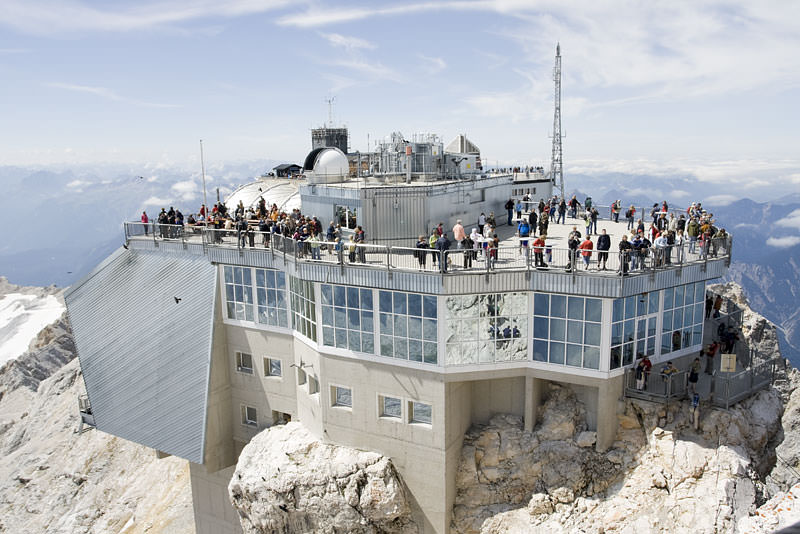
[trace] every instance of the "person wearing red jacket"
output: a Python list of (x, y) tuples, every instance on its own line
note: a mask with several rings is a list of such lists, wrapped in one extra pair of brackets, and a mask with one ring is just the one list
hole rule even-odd
[(588, 235), (585, 240), (580, 244), (578, 248), (580, 249), (584, 264), (586, 270), (588, 270), (591, 259), (592, 252), (593, 248), (593, 243)]
[(545, 235), (541, 235), (533, 241), (533, 247), (535, 259), (535, 267), (545, 267), (548, 265), (544, 262), (543, 255), (545, 244)]

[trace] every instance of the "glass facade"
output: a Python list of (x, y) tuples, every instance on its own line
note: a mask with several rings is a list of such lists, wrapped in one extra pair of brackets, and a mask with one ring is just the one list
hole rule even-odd
[(322, 335), (323, 345), (367, 353), (374, 353), (373, 293), (371, 289), (322, 284), (321, 289), (322, 321)]
[(314, 286), (313, 282), (299, 279), (294, 277), (290, 277), (290, 286), (292, 317), (292, 328), (308, 338), (316, 342), (316, 314), (314, 290)]
[(705, 287), (704, 283), (700, 283), (678, 286), (664, 290), (664, 300), (661, 341), (661, 353), (665, 354), (702, 344), (702, 327), (704, 319), (704, 303)]
[(600, 364), (600, 353), (602, 306), (602, 299), (540, 293), (534, 293), (533, 360), (537, 361), (599, 370)]
[(262, 324), (281, 327), (288, 327), (287, 310), (287, 306), (285, 294), (286, 285), (285, 280), (285, 273), (281, 271), (262, 269), (255, 269), (257, 306), (257, 321)]
[(660, 292), (656, 291), (614, 300), (612, 312), (612, 323), (610, 369), (614, 369), (632, 364), (639, 357), (656, 355), (657, 323), (660, 301)]
[(437, 337), (438, 333), (437, 316), (437, 297), (409, 293), (388, 291), (379, 291), (380, 355), (413, 361), (435, 364), (438, 362), (437, 353)]
[(451, 296), (447, 298), (447, 340), (446, 363), (452, 365), (526, 360), (528, 347), (528, 299), (526, 293), (501, 293), (495, 294)]
[(247, 267), (224, 266), (224, 275), (226, 302), (227, 319), (247, 321), (253, 321), (253, 299), (251, 273), (251, 269)]

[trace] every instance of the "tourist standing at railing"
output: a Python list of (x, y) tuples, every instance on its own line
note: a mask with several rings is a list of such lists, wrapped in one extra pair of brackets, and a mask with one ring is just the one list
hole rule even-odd
[(518, 225), (518, 234), (519, 238), (520, 254), (524, 256), (527, 260), (528, 256), (528, 239), (530, 235), (530, 226), (526, 220), (522, 219)]
[(627, 220), (627, 230), (631, 230), (634, 228), (634, 224), (636, 209), (632, 204), (626, 211), (625, 215)]
[(259, 231), (262, 236), (262, 245), (266, 248), (270, 247), (269, 246), (271, 235), (271, 229), (272, 223), (265, 218), (266, 214), (259, 219)]
[(489, 264), (491, 269), (495, 268), (498, 256), (499, 240), (498, 235), (494, 233), (489, 244)]
[(457, 249), (461, 250), (464, 246), (463, 245), (463, 241), (466, 236), (464, 228), (461, 219), (458, 219), (456, 224), (452, 227), (454, 238), (457, 244)]
[[(714, 234), (711, 242), (712, 254), (711, 252), (712, 257), (717, 257), (720, 246), (726, 247), (728, 235), (724, 228), (722, 228)], [(723, 247), (723, 252), (725, 250)]]
[(356, 259), (356, 245), (354, 236), (350, 234), (348, 245), (348, 257), (350, 264), (355, 263)]
[(562, 198), (558, 205), (558, 213), (557, 224), (565, 224), (565, 219), (567, 208), (566, 201)]
[(143, 225), (145, 235), (148, 235), (148, 229), (149, 219), (145, 211), (142, 212), (141, 221)]
[(594, 247), (593, 243), (588, 235), (587, 235), (585, 240), (579, 245), (584, 265), (585, 270), (588, 270), (591, 260), (592, 251)]
[(436, 242), (439, 238), (439, 234), (437, 233), (435, 227), (428, 239), (428, 245), (431, 250), (432, 263), (434, 267), (437, 265), (437, 260), (438, 254), (435, 252), (436, 248)]
[(355, 240), (357, 244), (362, 245), (358, 247), (358, 258), (361, 263), (366, 263), (366, 247), (364, 246), (366, 242), (366, 237), (365, 232), (361, 226), (357, 226), (355, 233)]
[(545, 262), (543, 257), (545, 244), (545, 236), (541, 234), (533, 241), (533, 247), (535, 259), (535, 267), (546, 267), (547, 265)]
[(620, 272), (625, 277), (628, 273), (632, 247), (631, 244), (628, 240), (626, 235), (622, 235), (619, 245), (621, 269)]
[(205, 204), (201, 204), (201, 207), (199, 213), (201, 220), (205, 220), (206, 219), (207, 211)]
[(643, 238), (643, 234), (636, 234), (633, 238), (630, 244), (632, 250), (631, 257), (631, 270), (634, 271), (639, 267), (640, 257), (640, 249), (642, 245)]
[(672, 378), (679, 372), (673, 365), (672, 361), (668, 361), (664, 367), (663, 366), (660, 373), (664, 384), (664, 390), (667, 395), (672, 393)]
[(478, 231), (482, 234), (483, 234), (485, 225), (486, 225), (486, 216), (484, 212), (481, 212), (481, 213), (478, 219)]
[(645, 389), (646, 376), (646, 372), (643, 360), (639, 360), (636, 366), (635, 373), (635, 378), (636, 382), (635, 386), (638, 391), (641, 391)]
[(528, 220), (529, 226), (532, 232), (534, 232), (537, 227), (537, 223), (538, 217), (535, 209), (531, 206), (531, 208), (528, 216)]
[(471, 237), (472, 234), (466, 236), (462, 241), (462, 245), (464, 250), (463, 257), (464, 255), (463, 264), (465, 269), (471, 268), (475, 253), (474, 248), (474, 243)]
[(705, 373), (712, 376), (714, 369), (714, 359), (719, 348), (719, 344), (717, 341), (713, 341), (712, 343), (707, 346), (705, 352), (706, 358), (706, 362)]
[(598, 269), (602, 270), (606, 270), (606, 265), (608, 257), (608, 252), (610, 248), (611, 244), (610, 236), (608, 236), (605, 228), (603, 228), (597, 242), (598, 258)]
[(523, 204), (521, 200), (519, 199), (518, 198), (515, 204), (515, 208), (516, 216), (517, 220), (520, 220), (522, 217)]
[(573, 231), (569, 234), (568, 239), (568, 262), (565, 268), (569, 271), (576, 267), (577, 255), (578, 249), (580, 245), (581, 241), (581, 234), (574, 225), (573, 227)]
[(714, 312), (712, 317), (716, 319), (720, 317), (721, 308), (723, 303), (723, 298), (719, 295), (717, 295), (714, 301), (713, 306)]
[(654, 252), (654, 267), (658, 268), (664, 266), (665, 263), (666, 249), (668, 245), (666, 236), (663, 234), (659, 234), (654, 240), (653, 244)]
[[(336, 240), (336, 229), (334, 221), (330, 221), (329, 227), (326, 232), (326, 241), (329, 243), (334, 243)], [(332, 245), (328, 244), (327, 247), (329, 255), (333, 254)]]
[(163, 207), (158, 216), (157, 221), (159, 233), (160, 237), (163, 238), (167, 237), (166, 230), (167, 232), (167, 226), (168, 220), (166, 211)]
[(440, 268), (443, 273), (446, 273), (448, 265), (449, 259), (447, 251), (450, 249), (451, 243), (448, 237), (446, 232), (443, 232), (441, 236), (437, 239), (436, 244), (436, 248), (440, 254)]
[(688, 247), (688, 252), (693, 254), (695, 252), (699, 234), (700, 227), (698, 222), (696, 218), (692, 216), (692, 219), (688, 222), (686, 230), (689, 242)]
[(321, 253), (320, 251), (321, 241), (319, 238), (317, 233), (313, 232), (307, 241), (310, 247), (311, 255), (311, 260), (321, 260)]
[(618, 199), (612, 203), (611, 210), (612, 217), (615, 223), (618, 223), (619, 219), (619, 215), (621, 210), (621, 201), (622, 200)]
[(417, 242), (415, 246), (416, 250), (415, 250), (414, 254), (418, 261), (420, 270), (424, 270), (426, 266), (427, 249), (429, 249), (429, 245), (424, 235), (420, 235)]
[(473, 244), (472, 245), (473, 253), (472, 257), (476, 260), (480, 251), (482, 254), (482, 240), (483, 236), (479, 233), (477, 228), (473, 228), (469, 236), (469, 237)]

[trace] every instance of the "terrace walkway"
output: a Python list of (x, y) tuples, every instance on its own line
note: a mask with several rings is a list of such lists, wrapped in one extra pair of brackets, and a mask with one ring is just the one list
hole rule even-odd
[[(446, 273), (531, 270), (571, 272), (577, 275), (587, 273), (597, 276), (619, 276), (622, 259), (618, 246), (623, 234), (628, 233), (626, 222), (598, 220), (598, 231), (606, 230), (612, 241), (605, 270), (599, 270), (597, 249), (592, 252), (587, 270), (580, 255), (572, 259), (576, 265), (572, 268), (570, 251), (567, 245), (568, 237), (574, 226), (585, 235), (584, 220), (567, 217), (565, 225), (550, 222), (544, 258), (547, 267), (536, 267), (531, 246), (532, 238), (527, 249), (520, 246), (520, 239), (516, 235), (516, 219), (513, 226), (501, 225), (495, 230), (500, 240), (495, 261), (491, 261), (485, 249), (479, 250), (470, 266), (465, 267), (465, 252), (457, 249), (454, 240), (450, 250), (443, 253), (431, 249), (417, 250), (412, 242), (404, 246), (372, 244), (353, 245), (352, 255), (348, 241), (337, 251), (334, 243), (320, 242), (320, 255), (316, 259), (309, 242), (297, 242), (279, 235), (251, 231), (252, 236), (241, 235), (235, 230), (219, 230), (207, 229), (203, 226), (177, 226), (124, 222), (126, 240), (174, 241), (200, 244), (204, 247), (271, 249), (272, 253), (290, 256), (301, 261), (348, 265), (365, 265), (383, 269), (436, 273)], [(703, 248), (699, 244), (691, 251), (688, 242), (680, 247), (669, 247), (660, 262), (652, 248), (647, 256), (640, 258), (638, 268), (631, 268), (630, 275), (680, 267), (690, 264), (705, 263), (711, 260), (723, 258), (729, 263), (732, 239), (728, 236), (721, 239), (713, 239)], [(467, 235), (477, 225), (464, 224)], [(443, 256), (447, 264), (446, 270), (441, 267)], [(597, 236), (592, 234), (592, 240), (596, 248)], [(452, 238), (452, 227), (448, 227), (448, 236)], [(420, 263), (420, 256), (424, 251), (424, 261)]]

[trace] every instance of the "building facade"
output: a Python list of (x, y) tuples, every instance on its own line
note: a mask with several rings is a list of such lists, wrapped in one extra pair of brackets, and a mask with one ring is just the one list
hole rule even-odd
[(526, 429), (532, 429), (548, 381), (570, 387), (586, 407), (588, 428), (597, 432), (597, 448), (602, 451), (612, 445), (617, 429), (617, 404), (622, 395), (624, 370), (634, 364), (637, 353), (648, 354), (654, 363), (696, 353), (702, 347), (705, 283), (726, 273), (729, 253), (624, 277), (588, 272), (540, 271), (516, 264), (490, 271), (421, 272), (391, 260), (396, 251), (386, 247), (387, 262), (351, 264), (326, 251), (322, 262), (298, 257), (295, 247), (273, 242), (272, 248), (243, 248), (232, 242), (215, 243), (201, 236), (164, 239), (128, 231), (126, 249), (120, 249), (67, 292), (66, 298), (96, 428), (190, 461), (197, 532), (238, 532), (238, 519), (227, 501), (226, 488), (240, 451), (257, 432), (289, 420), (298, 420), (323, 441), (381, 452), (392, 459), (408, 489), (416, 521), (429, 533), (448, 533), (463, 435), (472, 424), (486, 423), (495, 412), (522, 416)]

